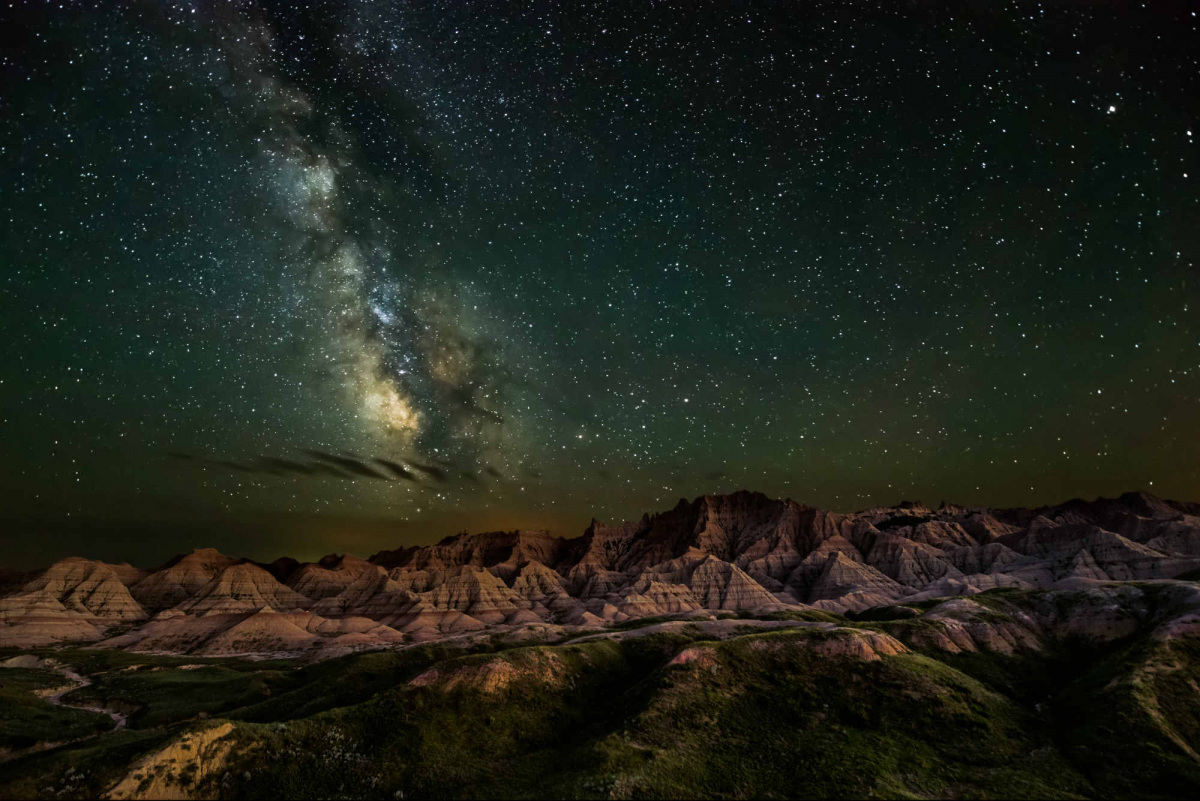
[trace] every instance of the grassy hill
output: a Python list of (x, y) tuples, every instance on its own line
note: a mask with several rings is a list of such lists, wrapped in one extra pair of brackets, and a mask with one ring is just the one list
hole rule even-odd
[[(139, 706), (127, 729), (0, 764), (0, 796), (85, 797), (100, 794), (142, 757), (187, 732), (226, 720), (235, 724), (220, 758), (174, 757), (142, 770), (167, 775), (191, 795), (231, 798), (559, 797), (566, 798), (780, 797), (1193, 798), (1200, 782), (1200, 638), (1162, 629), (1170, 586), (1146, 586), (1110, 595), (1106, 627), (1090, 630), (1079, 616), (1093, 614), (1095, 594), (989, 593), (949, 605), (925, 604), (914, 613), (883, 610), (853, 620), (826, 615), (772, 631), (749, 631), (716, 641), (695, 626), (621, 631), (621, 637), (513, 647), (484, 646), (471, 653), (441, 645), (356, 655), (311, 665), (220, 660), (175, 660), (61, 651), (57, 657), (91, 670), (95, 684), (78, 692), (98, 701), (118, 699)], [(964, 632), (995, 647), (948, 649), (944, 635)], [(21, 716), (13, 691), (0, 695), (0, 715)], [(1019, 624), (1031, 639), (1014, 648), (1003, 644)], [(1063, 634), (1028, 622), (1061, 616)], [(13, 688), (36, 677), (0, 674)], [(71, 776), (69, 785), (54, 785), (48, 777)]]

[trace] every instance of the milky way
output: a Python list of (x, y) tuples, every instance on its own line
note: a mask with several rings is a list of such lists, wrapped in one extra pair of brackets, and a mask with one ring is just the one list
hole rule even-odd
[(554, 4), (339, 2), (135, 3), (102, 12), (77, 4), (16, 3), (0, 19), (0, 215), (4, 218), (1, 333), (10, 351), (0, 371), (6, 491), (17, 530), (55, 531), (68, 518), (145, 531), (185, 518), (212, 531), (248, 519), (410, 521), (427, 540), (461, 527), (548, 525), (572, 531), (593, 515), (622, 519), (699, 493), (751, 488), (841, 510), (911, 498), (1020, 505), (1139, 489), (1190, 499), (1200, 485), (1200, 300), (1196, 134), (1200, 132), (1200, 34), (1192, 7), (1170, 3), (934, 8), (926, 4)]
[(412, 225), (396, 225), (391, 217), (421, 215), (420, 207), (395, 200), (404, 190), (366, 165), (352, 132), (336, 114), (323, 114), (304, 91), (277, 75), (279, 49), (271, 25), (232, 15), (216, 33), (234, 73), (231, 83), (247, 114), (262, 126), (260, 158), (252, 165), (278, 205), (282, 227), (270, 233), (289, 243), (297, 304), (282, 312), (321, 321), (313, 352), (329, 370), (368, 434), (378, 435), (385, 452), (440, 454), (474, 470), (487, 465), (485, 460), (505, 461), (501, 450), (504, 394), (501, 377), (505, 369), (497, 342), (472, 327), (471, 316), (454, 287), (438, 276), (437, 264), (419, 261), (404, 254), (403, 231)]

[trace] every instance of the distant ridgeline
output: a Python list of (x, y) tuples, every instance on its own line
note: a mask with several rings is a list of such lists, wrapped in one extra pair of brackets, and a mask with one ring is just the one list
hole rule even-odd
[(77, 558), (64, 559), (37, 575), (9, 576), (0, 601), (0, 647), (37, 647), (78, 641), (131, 651), (207, 655), (302, 655), (316, 659), (449, 637), (494, 636), (546, 640), (578, 632), (605, 630), (644, 618), (681, 617), (704, 621), (724, 612), (759, 619), (814, 612), (861, 615), (870, 609), (910, 605), (997, 589), (1082, 589), (1120, 582), (1176, 579), (1200, 568), (1200, 505), (1162, 500), (1142, 493), (1038, 509), (969, 508), (944, 504), (935, 510), (913, 502), (844, 515), (748, 492), (684, 501), (669, 511), (615, 526), (595, 522), (580, 536), (569, 540), (538, 530), (459, 535), (432, 546), (383, 551), (365, 560), (346, 554), (304, 564), (285, 558), (263, 565), (200, 548), (151, 571)]

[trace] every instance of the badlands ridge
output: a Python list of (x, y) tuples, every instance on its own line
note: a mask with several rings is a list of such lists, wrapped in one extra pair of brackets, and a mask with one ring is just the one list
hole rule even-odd
[(368, 559), (332, 555), (304, 565), (286, 557), (265, 565), (200, 548), (152, 571), (80, 558), (65, 559), (37, 574), (11, 578), (0, 589), (0, 647), (35, 647), (76, 641), (140, 652), (206, 655), (305, 656), (311, 660), (429, 640), (499, 635), (516, 639), (547, 639), (645, 617), (674, 616), (709, 619), (722, 612), (752, 617), (807, 610), (849, 613), (1001, 588), (1076, 589), (1113, 582), (1173, 579), (1200, 567), (1200, 504), (1166, 501), (1142, 493), (1031, 510), (942, 506), (933, 510), (917, 502), (843, 515), (749, 492), (682, 501), (672, 510), (616, 526), (594, 522), (579, 538), (561, 538), (539, 530), (454, 535), (435, 545), (379, 552)]

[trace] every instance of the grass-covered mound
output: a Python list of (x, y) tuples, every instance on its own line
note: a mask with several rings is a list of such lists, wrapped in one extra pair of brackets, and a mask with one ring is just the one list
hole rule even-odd
[(1066, 757), (1087, 770), (1095, 785), (1109, 797), (1172, 798), (1196, 797), (1200, 790), (1200, 681), (1200, 639), (1182, 638), (1163, 641), (1149, 639), (1134, 643), (1103, 658), (1055, 699), (1055, 708), (1061, 723), (1061, 743)]
[(520, 649), (452, 660), (366, 703), (293, 723), (239, 728), (241, 761), (232, 765), (224, 793), (244, 797), (391, 796), (397, 791), (422, 797), (630, 797), (896, 795), (1068, 796), (1087, 793), (1087, 782), (1064, 761), (1029, 711), (973, 679), (928, 657), (907, 653), (864, 658), (836, 641), (857, 638), (852, 632), (802, 629), (692, 645), (683, 659), (671, 664), (688, 643), (680, 638), (651, 638)]
[(36, 753), (23, 758), (0, 764), (0, 797), (7, 799), (54, 798), (61, 799), (79, 799), (98, 798), (110, 787), (125, 775), (130, 765), (144, 753), (168, 739), (169, 734), (161, 729), (140, 731), (120, 729), (96, 738), (91, 738), (53, 750)]
[(1081, 792), (1085, 785), (1055, 752), (1032, 716), (1014, 702), (957, 671), (919, 654), (898, 654), (867, 661), (856, 655), (829, 655), (814, 647), (812, 640), (847, 636), (838, 632), (796, 631), (742, 637), (704, 649), (710, 657), (662, 672), (648, 707), (605, 745), (645, 756), (639, 769), (613, 779), (619, 795), (764, 797), (895, 796), (940, 797), (966, 795), (1001, 797), (1061, 796)]
[(499, 653), (464, 656), (440, 662), (364, 703), (289, 723), (238, 726), (240, 761), (230, 766), (232, 781), (225, 793), (250, 797), (327, 797), (333, 795), (392, 797), (397, 790), (416, 796), (540, 796), (561, 794), (591, 772), (594, 744), (612, 732), (636, 707), (637, 686), (689, 641), (685, 637), (660, 635), (617, 642), (607, 640), (565, 645), (518, 648)]
[[(305, 666), (293, 672), (272, 688), (271, 696), (230, 714), (231, 719), (257, 722), (284, 721), (306, 717), (328, 710), (360, 703), (409, 680), (433, 664), (468, 653), (462, 648), (436, 643), (432, 643), (397, 651), (384, 651), (351, 655)], [(479, 646), (475, 650), (491, 651), (495, 645)]]

